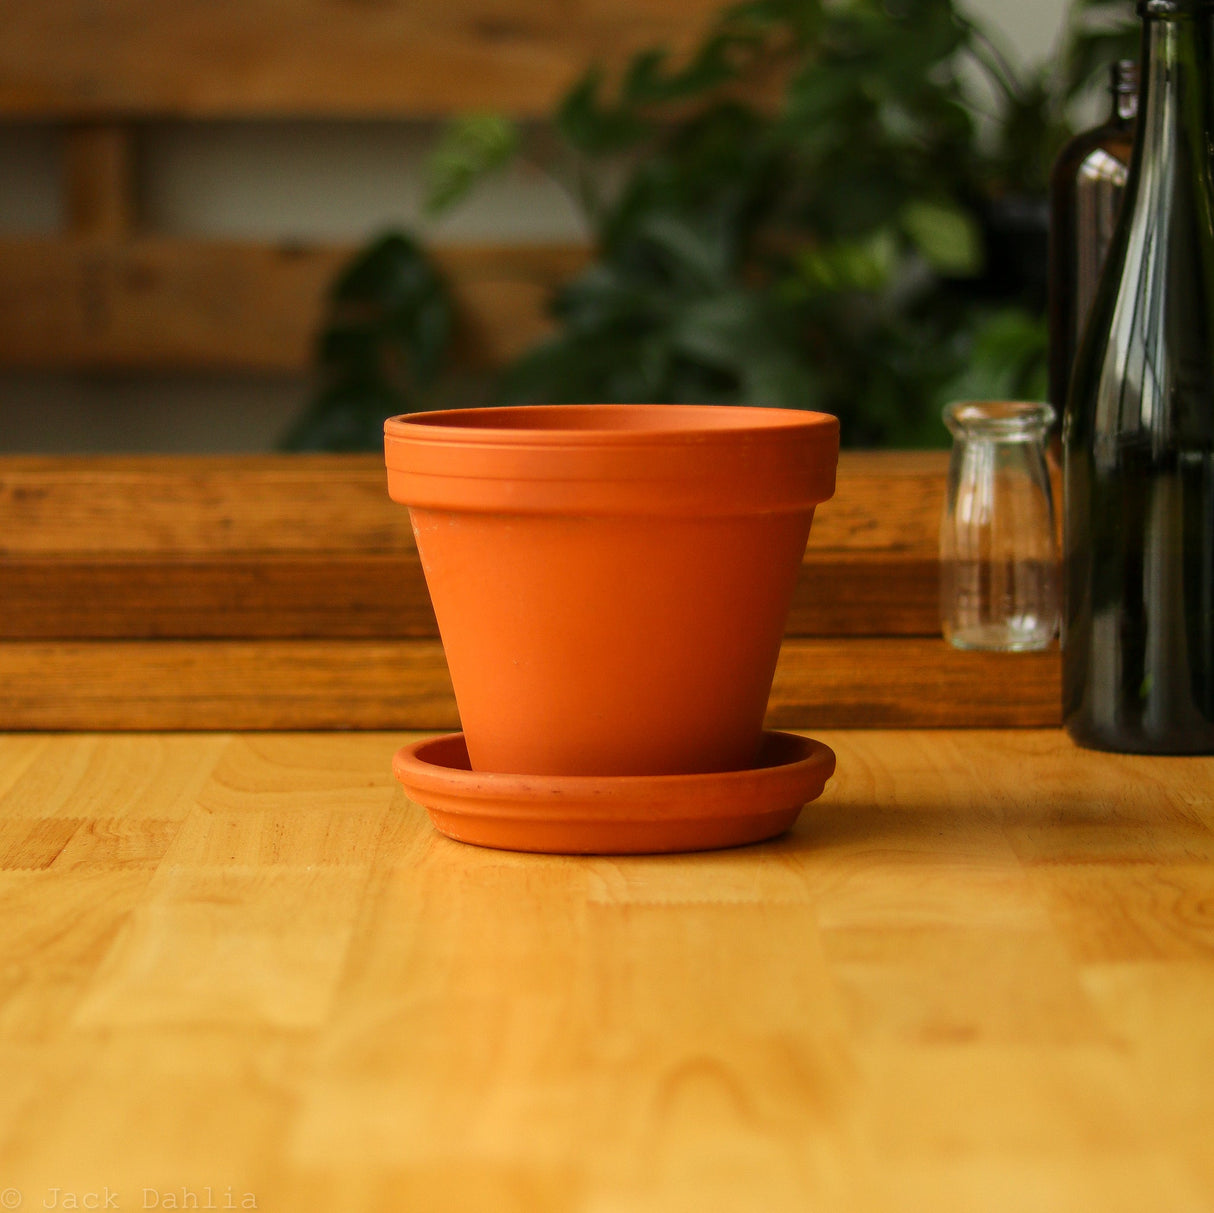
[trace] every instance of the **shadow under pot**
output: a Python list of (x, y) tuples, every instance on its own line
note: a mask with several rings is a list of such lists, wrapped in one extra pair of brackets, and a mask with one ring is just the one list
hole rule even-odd
[(384, 423), (390, 497), (407, 505), (451, 675), (472, 770), (507, 774), (620, 776), (692, 774), (746, 769), (756, 761), (775, 665), (815, 507), (833, 494), (838, 451), (838, 420), (825, 414), (748, 407), (672, 405), (581, 405), (472, 409), (405, 415)]

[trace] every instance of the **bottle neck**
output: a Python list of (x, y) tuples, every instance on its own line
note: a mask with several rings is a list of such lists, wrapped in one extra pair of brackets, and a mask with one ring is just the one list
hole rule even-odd
[(1137, 116), (1139, 99), (1139, 70), (1137, 61), (1127, 59), (1115, 62), (1110, 72), (1110, 82), (1112, 97), (1112, 121), (1121, 127), (1126, 128), (1132, 125)]
[(1210, 65), (1214, 44), (1211, 34), (1214, 4), (1197, 0), (1146, 0), (1138, 6), (1143, 19), (1141, 94), (1139, 98), (1137, 133), (1129, 184), (1132, 191), (1140, 174), (1164, 171), (1197, 171), (1207, 177), (1214, 137), (1214, 123), (1211, 112)]

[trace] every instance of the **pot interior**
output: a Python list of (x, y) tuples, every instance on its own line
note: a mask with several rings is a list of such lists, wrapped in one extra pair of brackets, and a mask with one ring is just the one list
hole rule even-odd
[(387, 422), (389, 433), (404, 425), (446, 430), (526, 433), (530, 438), (545, 432), (566, 436), (579, 433), (600, 435), (617, 434), (695, 434), (707, 431), (755, 432), (803, 429), (808, 426), (833, 426), (835, 419), (821, 413), (742, 406), (606, 404), (547, 405), (447, 410), (396, 417)]

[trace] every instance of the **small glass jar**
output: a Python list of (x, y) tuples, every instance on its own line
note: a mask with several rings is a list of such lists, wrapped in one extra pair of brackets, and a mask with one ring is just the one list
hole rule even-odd
[(958, 649), (1028, 651), (1047, 648), (1056, 634), (1059, 616), (1058, 551), (1051, 484), (1046, 462), (1046, 441), (1056, 413), (1047, 403), (963, 402), (946, 406), (943, 419), (953, 437), (946, 499), (940, 534), (940, 600), (943, 637)]

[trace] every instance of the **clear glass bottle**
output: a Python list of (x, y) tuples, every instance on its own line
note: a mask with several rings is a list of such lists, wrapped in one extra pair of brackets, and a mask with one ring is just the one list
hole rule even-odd
[(1053, 641), (1058, 624), (1057, 548), (1052, 493), (1045, 453), (1047, 437), (1056, 413), (1047, 403), (970, 402), (947, 405), (943, 418), (954, 438), (940, 538), (941, 618), (944, 637), (957, 648), (1010, 651), (1042, 650)]
[(1214, 753), (1214, 184), (1212, 174), (1211, 56), (1214, 48), (1212, 0), (1144, 0), (1138, 10), (1143, 20), (1143, 67), (1138, 125), (1122, 212), (1075, 364), (1063, 429), (1065, 505), (1064, 518), (1063, 716), (1075, 741), (1095, 748), (1158, 753)]
[(1110, 68), (1111, 111), (1101, 125), (1077, 135), (1064, 146), (1054, 163), (1050, 183), (1049, 266), (1049, 398), (1059, 411), (1064, 407), (1075, 351), (1094, 299), (1105, 258), (1121, 208), (1132, 151), (1139, 90), (1138, 64), (1132, 60), (1120, 60)]

